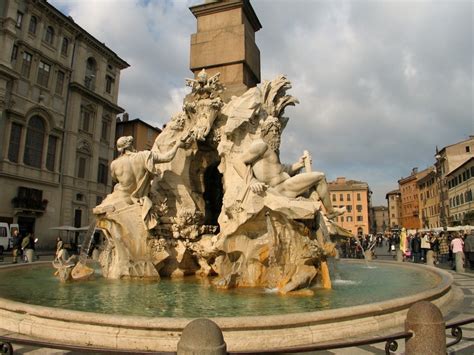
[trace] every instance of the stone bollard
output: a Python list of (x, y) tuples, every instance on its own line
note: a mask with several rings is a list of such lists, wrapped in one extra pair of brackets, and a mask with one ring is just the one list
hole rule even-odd
[(370, 250), (366, 250), (364, 254), (365, 260), (368, 261), (372, 261), (372, 251)]
[(413, 336), (405, 341), (405, 345), (406, 355), (429, 354), (433, 355), (440, 354), (446, 354), (446, 344), (445, 323), (442, 314), (438, 307), (427, 301), (420, 301), (411, 306), (408, 312), (405, 324), (405, 330), (413, 332)]
[(396, 257), (397, 262), (403, 262), (403, 254), (402, 250), (398, 249), (397, 248)]
[(177, 355), (223, 355), (227, 354), (225, 341), (224, 341), (222, 332), (216, 323), (208, 319), (200, 318), (202, 319), (196, 319), (190, 322), (183, 330), (177, 349)]
[(462, 252), (456, 252), (455, 255), (455, 266), (456, 272), (465, 272), (464, 265), (464, 253)]
[(430, 266), (434, 266), (434, 252), (432, 250), (428, 250), (428, 251), (426, 255), (426, 265)]
[(25, 253), (27, 260), (28, 263), (34, 262), (35, 254), (34, 250), (32, 249), (27, 249), (26, 248)]

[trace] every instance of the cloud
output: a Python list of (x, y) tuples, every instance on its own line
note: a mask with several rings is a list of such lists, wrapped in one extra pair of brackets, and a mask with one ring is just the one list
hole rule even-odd
[[(415, 165), (422, 169), (434, 163), (435, 146), (442, 147), (464, 139), (474, 132), (473, 111), (473, 5), (471, 1), (365, 1), (258, 0), (251, 2), (263, 26), (256, 36), (261, 55), (262, 79), (271, 79), (280, 73), (285, 73), (294, 85), (290, 92), (302, 103), (285, 111), (290, 121), (284, 133), (282, 145), (282, 161), (296, 160), (305, 148), (312, 152), (314, 168), (325, 172), (330, 180), (338, 176), (367, 181), (374, 192), (373, 201), (374, 205), (385, 204), (385, 193), (397, 187), (397, 179), (408, 175)], [(172, 114), (180, 109), (181, 100), (185, 93), (184, 78), (192, 75), (189, 69), (190, 35), (196, 31), (196, 20), (187, 8), (202, 1), (51, 0), (52, 4), (66, 11), (78, 23), (129, 63), (131, 67), (123, 71), (121, 76), (119, 104), (129, 112), (131, 117), (138, 117), (160, 127)]]

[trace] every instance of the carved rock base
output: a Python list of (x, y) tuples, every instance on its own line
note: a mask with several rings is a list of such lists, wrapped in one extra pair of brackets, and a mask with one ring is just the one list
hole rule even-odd
[[(226, 238), (218, 247), (223, 254), (216, 258), (215, 268), (219, 276), (215, 282), (216, 286), (222, 288), (245, 287), (264, 287), (277, 290), (281, 293), (285, 293), (312, 285), (318, 272), (318, 267), (316, 263), (318, 258), (318, 251), (312, 244), (306, 228), (300, 223), (286, 218), (283, 214), (272, 211), (263, 211), (243, 225), (234, 233)], [(262, 226), (267, 228), (262, 230)]]

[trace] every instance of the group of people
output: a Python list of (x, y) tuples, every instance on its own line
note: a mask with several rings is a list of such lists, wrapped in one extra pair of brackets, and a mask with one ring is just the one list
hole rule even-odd
[(403, 261), (410, 261), (416, 263), (426, 263), (427, 259), (428, 251), (433, 251), (434, 264), (447, 264), (454, 268), (457, 253), (463, 260), (465, 267), (474, 270), (474, 229), (470, 231), (440, 232), (439, 233), (431, 231), (423, 232), (417, 232), (413, 234), (407, 234), (406, 230), (402, 229), (400, 233), (390, 233), (386, 235), (373, 235), (359, 236), (355, 238), (350, 238), (339, 244), (341, 257), (346, 258), (363, 258), (365, 251), (383, 247), (387, 247), (387, 253), (395, 257), (399, 249), (403, 252)]
[(391, 238), (390, 250), (394, 250), (392, 246), (399, 243), (399, 247), (403, 254), (404, 260), (416, 263), (426, 263), (429, 250), (433, 251), (434, 264), (440, 264), (450, 263), (451, 267), (455, 268), (455, 260), (457, 255), (462, 258), (464, 264), (472, 270), (474, 270), (474, 230), (468, 232), (462, 231), (447, 232), (443, 231), (438, 233), (430, 231), (407, 234), (403, 228), (400, 234)]
[(12, 232), (12, 252), (13, 258), (12, 263), (18, 263), (19, 259), (25, 262), (33, 262), (35, 259), (35, 245), (37, 240), (32, 233), (29, 233), (24, 236), (21, 235), (18, 229), (14, 229)]

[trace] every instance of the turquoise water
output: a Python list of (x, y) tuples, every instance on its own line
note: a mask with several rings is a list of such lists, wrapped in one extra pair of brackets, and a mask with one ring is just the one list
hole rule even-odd
[(333, 290), (314, 289), (315, 296), (282, 296), (266, 289), (247, 289), (219, 290), (214, 288), (207, 279), (186, 278), (185, 280), (175, 280), (163, 279), (159, 281), (129, 280), (106, 280), (98, 274), (94, 280), (81, 282), (61, 283), (53, 275), (54, 269), (49, 265), (22, 268), (13, 270), (0, 270), (0, 297), (30, 304), (110, 314), (146, 316), (185, 317), (210, 317), (268, 315), (309, 312), (366, 304), (410, 295), (436, 286), (439, 277), (431, 273), (389, 265), (366, 268), (365, 264), (347, 263), (340, 261), (332, 271)]

